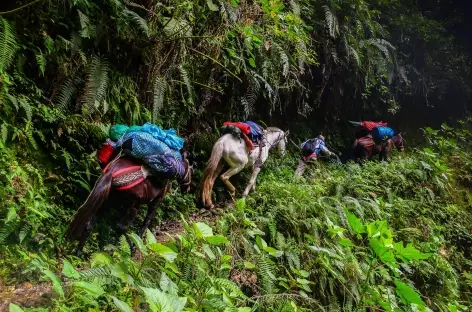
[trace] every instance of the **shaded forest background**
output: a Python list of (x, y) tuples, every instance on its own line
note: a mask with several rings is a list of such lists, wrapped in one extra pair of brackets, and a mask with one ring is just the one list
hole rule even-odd
[(388, 121), (396, 129), (407, 133), (407, 140), (412, 144), (420, 127), (463, 118), (470, 111), (471, 79), (470, 11), (466, 1), (354, 0), (285, 1), (277, 0), (244, 1), (240, 0), (163, 1), (81, 0), (61, 1), (39, 0), (35, 1), (3, 1), (0, 5), (0, 117), (3, 142), (10, 146), (15, 157), (34, 163), (48, 172), (59, 198), (68, 202), (85, 197), (98, 173), (93, 153), (106, 137), (108, 125), (115, 123), (138, 124), (148, 121), (176, 129), (186, 139), (193, 158), (202, 165), (218, 135), (217, 130), (224, 120), (253, 120), (291, 130), (301, 139), (323, 132), (335, 151), (351, 144), (353, 132), (347, 121), (372, 119)]

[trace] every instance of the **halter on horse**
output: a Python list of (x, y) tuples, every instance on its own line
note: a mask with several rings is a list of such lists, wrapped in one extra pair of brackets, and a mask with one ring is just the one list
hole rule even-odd
[[(79, 209), (74, 218), (70, 224), (66, 234), (69, 239), (79, 240), (79, 244), (76, 251), (80, 255), (89, 235), (97, 219), (97, 214), (104, 213), (100, 209), (107, 201), (114, 200), (116, 204), (127, 204), (128, 208), (122, 220), (120, 228), (124, 233), (132, 223), (138, 212), (139, 205), (148, 204), (148, 209), (147, 214), (138, 234), (142, 236), (155, 215), (158, 203), (163, 200), (166, 194), (170, 190), (172, 179), (151, 175), (149, 170), (144, 164), (133, 158), (125, 156), (121, 158), (117, 157), (103, 171), (94, 188), (85, 202)], [(176, 178), (181, 185), (187, 187), (187, 193), (190, 186), (193, 170), (189, 163), (186, 152), (182, 153), (185, 170), (184, 176)], [(114, 208), (114, 206), (108, 208)]]
[(372, 159), (372, 156), (379, 155), (379, 160), (383, 160), (387, 161), (392, 151), (394, 146), (396, 147), (399, 152), (404, 152), (404, 140), (401, 133), (391, 138), (391, 139), (376, 144), (371, 136), (366, 136), (356, 139), (353, 145), (353, 157), (356, 162), (368, 160)]
[[(203, 205), (210, 209), (214, 208), (211, 196), (212, 190), (215, 181), (218, 175), (229, 191), (231, 196), (234, 198), (236, 190), (229, 180), (234, 175), (238, 173), (245, 168), (252, 167), (252, 174), (249, 182), (242, 196), (246, 197), (251, 190), (255, 190), (255, 183), (257, 176), (261, 170), (261, 166), (267, 159), (269, 155), (269, 150), (273, 147), (277, 147), (283, 157), (285, 153), (285, 148), (288, 134), (277, 128), (268, 127), (264, 132), (265, 146), (249, 151), (245, 142), (236, 138), (231, 134), (226, 134), (219, 138), (213, 147), (211, 156), (204, 173), (204, 177), (200, 189), (201, 200)], [(220, 174), (226, 162), (231, 168), (220, 176)]]

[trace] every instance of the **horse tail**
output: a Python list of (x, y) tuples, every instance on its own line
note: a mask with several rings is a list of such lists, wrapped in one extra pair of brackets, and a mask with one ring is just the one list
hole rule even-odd
[(204, 175), (201, 186), (201, 197), (202, 203), (204, 207), (212, 207), (211, 193), (213, 188), (214, 183), (219, 174), (223, 168), (224, 164), (222, 160), (223, 151), (224, 147), (223, 141), (218, 140), (213, 147), (212, 151), (211, 156), (204, 171)]
[(112, 180), (113, 179), (112, 172), (108, 171), (108, 172), (101, 176), (85, 202), (78, 210), (74, 218), (70, 224), (66, 233), (66, 238), (78, 240), (86, 228), (88, 224), (103, 205), (105, 201), (108, 197), (110, 192)]

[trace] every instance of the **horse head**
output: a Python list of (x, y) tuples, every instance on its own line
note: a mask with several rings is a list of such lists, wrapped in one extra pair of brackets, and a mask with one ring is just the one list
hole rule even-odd
[(404, 152), (405, 148), (405, 141), (403, 137), (402, 138), (402, 133), (400, 133), (398, 134), (392, 138), (392, 140), (395, 146), (399, 152)]
[(286, 149), (286, 145), (288, 142), (287, 136), (289, 135), (289, 130), (285, 132), (278, 128), (272, 127), (268, 127), (270, 128), (267, 128), (265, 136), (270, 146), (270, 148), (275, 147), (276, 147), (279, 152), (281, 156), (285, 156)]

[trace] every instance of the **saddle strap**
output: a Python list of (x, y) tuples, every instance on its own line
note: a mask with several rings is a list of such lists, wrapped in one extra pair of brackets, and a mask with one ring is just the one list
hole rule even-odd
[(254, 166), (257, 168), (263, 167), (262, 166), (262, 158), (261, 160), (262, 152), (262, 142), (259, 142), (259, 151), (258, 156), (255, 162)]

